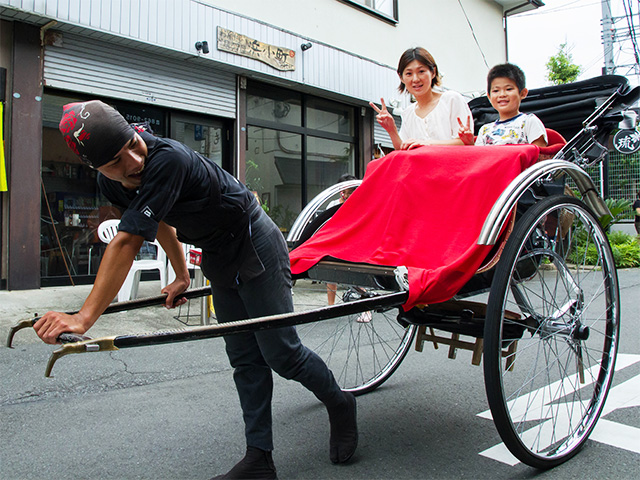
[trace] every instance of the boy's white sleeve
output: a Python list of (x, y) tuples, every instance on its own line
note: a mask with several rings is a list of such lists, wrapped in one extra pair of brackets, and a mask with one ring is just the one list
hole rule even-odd
[(527, 138), (527, 142), (531, 143), (542, 136), (548, 144), (548, 139), (545, 126), (539, 118), (535, 114), (530, 114), (527, 119), (525, 126), (525, 133)]

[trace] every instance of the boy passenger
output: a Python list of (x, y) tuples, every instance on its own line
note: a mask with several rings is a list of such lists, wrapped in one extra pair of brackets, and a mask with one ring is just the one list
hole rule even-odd
[(465, 145), (494, 145), (517, 144), (532, 144), (541, 147), (547, 146), (547, 136), (545, 127), (538, 117), (533, 114), (520, 112), (521, 101), (527, 96), (528, 91), (525, 85), (525, 74), (518, 66), (508, 63), (493, 66), (487, 77), (487, 95), (492, 105), (499, 115), (499, 120), (483, 125), (475, 141), (469, 116), (465, 124), (458, 118), (459, 128), (459, 137)]

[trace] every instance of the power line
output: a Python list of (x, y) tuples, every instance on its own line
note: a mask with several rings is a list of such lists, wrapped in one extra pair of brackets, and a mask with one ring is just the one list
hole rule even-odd
[[(631, 41), (633, 46), (636, 63), (640, 63), (640, 55), (637, 42), (636, 37), (635, 27), (633, 21), (633, 5), (631, 4), (631, 0), (623, 0), (623, 4), (625, 12), (625, 15), (629, 29)], [(640, 19), (640, 10), (638, 15)], [(628, 6), (628, 11), (626, 10)]]
[[(640, 74), (640, 50), (638, 47), (636, 27), (634, 21), (634, 16), (640, 18), (640, 7), (638, 13), (633, 12), (633, 4), (631, 0), (622, 0), (622, 4), (624, 8), (624, 15), (620, 16), (613, 16), (611, 12), (611, 8), (609, 0), (602, 0), (602, 37), (605, 54), (605, 59), (603, 73), (610, 74), (615, 74), (617, 70), (621, 70), (626, 69), (626, 75)], [(628, 60), (629, 54), (633, 59), (631, 63), (623, 63)], [(627, 26), (616, 27), (621, 22)], [(616, 48), (614, 60), (614, 47)]]
[[(587, 4), (584, 0), (573, 0), (573, 1), (564, 5), (559, 6), (546, 9), (538, 9), (529, 12), (516, 15), (514, 16), (521, 17), (536, 16), (552, 14), (556, 13), (584, 8), (600, 4), (600, 1), (595, 0)], [(581, 4), (576, 6), (571, 7), (571, 5), (577, 4), (577, 3)]]
[(476, 36), (475, 31), (468, 17), (463, 5), (462, 6), (461, 0), (457, 0), (461, 8), (469, 27), (475, 42), (482, 56), (484, 62), (488, 70), (490, 68), (483, 50)]

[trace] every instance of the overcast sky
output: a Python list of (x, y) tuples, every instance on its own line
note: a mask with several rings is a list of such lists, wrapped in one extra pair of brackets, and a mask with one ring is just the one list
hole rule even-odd
[[(545, 6), (520, 15), (509, 17), (508, 23), (509, 61), (518, 65), (526, 72), (528, 88), (536, 88), (550, 85), (546, 78), (546, 64), (551, 56), (556, 54), (562, 43), (567, 43), (573, 58), (573, 63), (580, 65), (583, 70), (579, 80), (601, 75), (604, 62), (604, 50), (601, 39), (602, 31), (601, 25), (602, 11), (601, 0), (543, 0)], [(617, 64), (633, 62), (629, 49), (630, 42), (625, 43), (626, 51), (613, 51)], [(613, 17), (624, 15), (623, 0), (610, 0)], [(633, 12), (638, 13), (638, 1), (632, 0)], [(630, 82), (638, 84), (638, 78), (629, 77)], [(627, 27), (627, 23), (619, 22), (618, 28)]]

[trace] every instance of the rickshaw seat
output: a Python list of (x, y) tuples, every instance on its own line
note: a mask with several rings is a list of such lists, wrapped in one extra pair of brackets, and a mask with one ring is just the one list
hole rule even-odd
[(543, 160), (553, 158), (554, 155), (558, 153), (567, 142), (561, 134), (554, 130), (546, 128), (547, 138), (547, 147), (540, 147), (540, 155), (539, 160)]
[(546, 128), (547, 138), (547, 142), (548, 146), (553, 146), (557, 144), (559, 144), (563, 145), (567, 143), (565, 138), (558, 132), (552, 129)]

